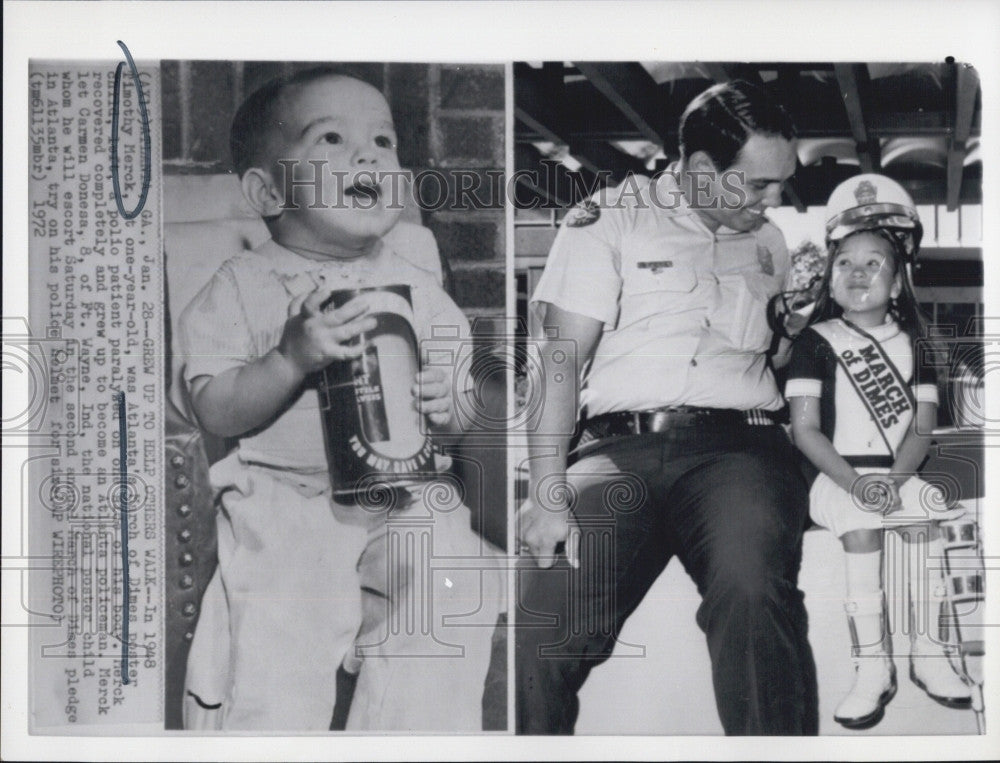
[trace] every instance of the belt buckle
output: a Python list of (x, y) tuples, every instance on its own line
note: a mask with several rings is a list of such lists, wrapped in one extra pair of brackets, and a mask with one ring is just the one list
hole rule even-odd
[(647, 427), (649, 432), (654, 433), (659, 433), (668, 429), (671, 417), (673, 415), (671, 411), (665, 410), (656, 410), (648, 414), (648, 418)]

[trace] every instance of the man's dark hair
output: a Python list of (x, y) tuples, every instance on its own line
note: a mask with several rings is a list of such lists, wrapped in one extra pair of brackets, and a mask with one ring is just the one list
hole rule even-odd
[(778, 136), (791, 140), (797, 134), (789, 114), (762, 88), (743, 80), (735, 80), (711, 87), (693, 99), (684, 112), (680, 120), (679, 141), (682, 156), (687, 158), (697, 151), (705, 151), (719, 171), (729, 168), (751, 135), (755, 133)]
[(279, 77), (267, 83), (247, 97), (237, 111), (233, 119), (230, 132), (230, 150), (234, 166), (240, 178), (250, 167), (259, 166), (265, 160), (270, 136), (280, 125), (283, 115), (275, 113), (282, 95), (287, 89), (330, 77), (345, 77), (365, 81), (337, 66), (324, 65), (307, 69), (288, 76)]

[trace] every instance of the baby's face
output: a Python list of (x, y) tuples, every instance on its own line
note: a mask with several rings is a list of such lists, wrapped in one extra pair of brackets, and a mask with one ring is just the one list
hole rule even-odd
[[(349, 78), (329, 77), (292, 89), (284, 95), (278, 112), (281, 119), (280, 133), (273, 141), (271, 175), (287, 206), (294, 201), (295, 206), (282, 211), (281, 225), (298, 245), (325, 251), (332, 244), (334, 248), (363, 246), (384, 235), (397, 221), (401, 213), (403, 200), (395, 133), (390, 108), (381, 93), (369, 85)], [(298, 187), (293, 189), (293, 168)], [(318, 179), (318, 188), (312, 185), (313, 178)]]

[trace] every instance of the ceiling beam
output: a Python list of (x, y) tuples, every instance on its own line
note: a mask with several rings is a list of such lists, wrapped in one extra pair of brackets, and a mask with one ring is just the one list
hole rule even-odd
[[(946, 110), (934, 111), (869, 113), (867, 117), (870, 130), (881, 138), (904, 137), (921, 137), (950, 136), (953, 128), (953, 120), (950, 112)], [(795, 112), (795, 121), (800, 137), (854, 137), (849, 125), (839, 126), (839, 118), (831, 119), (831, 115), (821, 110)], [(970, 136), (976, 137), (980, 134), (979, 125), (974, 117)]]
[(871, 84), (866, 64), (838, 64), (833, 65), (844, 103), (862, 171), (866, 173), (881, 172), (880, 144), (866, 122), (865, 116), (866, 106), (870, 104)]
[(542, 155), (532, 146), (518, 143), (515, 147), (515, 165), (517, 169), (515, 179), (518, 184), (530, 190), (534, 195), (559, 207), (571, 206), (571, 197), (568, 184), (560, 184), (555, 176), (556, 170), (547, 168), (542, 163)]
[[(567, 70), (559, 64), (559, 82), (554, 86), (543, 74), (543, 70), (516, 62), (514, 66), (515, 82), (519, 85), (523, 75), (532, 79), (547, 98), (549, 110), (562, 115), (567, 128), (562, 138), (587, 137), (605, 140), (642, 138), (637, 128), (617, 109), (601, 97), (599, 105), (594, 99), (598, 92), (591, 82), (583, 80), (561, 84), (562, 72)], [(867, 130), (882, 139), (903, 136), (951, 136), (955, 128), (954, 99), (947, 108), (934, 108), (914, 97), (906, 96), (906, 104), (865, 103), (864, 123)], [(801, 137), (854, 137), (845, 108), (844, 116), (831, 119), (825, 105), (800, 111), (793, 109)], [(753, 75), (753, 66), (746, 64), (729, 64), (707, 61), (704, 66), (718, 82), (727, 81), (733, 77)], [(974, 106), (969, 137), (974, 138), (981, 134), (980, 110)], [(799, 85), (803, 92), (816, 93), (824, 88), (819, 83), (805, 79)], [(761, 64), (755, 66), (776, 69), (787, 78), (792, 65)], [(826, 68), (833, 71), (834, 65), (800, 65), (809, 70)], [(670, 87), (659, 86), (660, 98), (670, 98)], [(676, 126), (668, 116), (666, 130), (676, 132)], [(679, 115), (682, 103), (671, 109), (668, 102), (668, 112)], [(843, 102), (838, 87), (830, 95)], [(534, 139), (543, 140), (549, 139), (531, 130)], [(556, 102), (560, 93), (565, 100)], [(519, 129), (518, 138), (526, 133)]]
[[(535, 185), (522, 176), (517, 176), (520, 184), (530, 186), (550, 200), (563, 206), (568, 206), (581, 198), (586, 189), (596, 190), (606, 184), (609, 178), (619, 182), (630, 172), (643, 172), (645, 168), (642, 162), (601, 141), (572, 138), (558, 107), (562, 92), (562, 65), (557, 69), (547, 65), (540, 70), (521, 64), (515, 64), (516, 79), (515, 90), (515, 117), (541, 140), (570, 147), (570, 153), (583, 167), (584, 172), (572, 173), (563, 165), (558, 165), (553, 169), (546, 169), (547, 164), (533, 147), (520, 142), (516, 145), (517, 159), (515, 166), (519, 169), (529, 169), (540, 179)], [(568, 177), (576, 184), (572, 188), (580, 193), (571, 193)], [(548, 186), (541, 178), (548, 178)]]
[(515, 175), (515, 186), (513, 190), (513, 204), (516, 209), (539, 209), (562, 208), (567, 205), (562, 202), (548, 196), (529, 179), (520, 175)]
[[(943, 111), (927, 112), (897, 112), (885, 114), (873, 114), (871, 118), (871, 130), (883, 138), (904, 137), (950, 137), (953, 133), (953, 119), (949, 112)], [(820, 112), (804, 112), (793, 114), (800, 138), (833, 138), (837, 137), (854, 138), (850, 128), (846, 125), (842, 128), (831, 122), (828, 116)], [(624, 129), (613, 124), (606, 124), (600, 118), (589, 124), (570, 124), (565, 136), (571, 142), (576, 139), (617, 140), (638, 140), (642, 138), (635, 129)], [(552, 140), (518, 118), (514, 139), (521, 140)], [(672, 141), (676, 152), (676, 124), (664, 137), (663, 146)], [(979, 137), (980, 133), (978, 122), (974, 116), (969, 137)]]
[[(832, 163), (801, 167), (795, 176), (796, 190), (806, 206), (825, 206), (834, 188), (840, 183), (858, 174), (859, 167)], [(894, 167), (892, 177), (906, 189), (916, 204), (941, 204), (945, 202), (946, 184), (943, 170), (934, 168), (917, 168), (904, 172), (898, 167)], [(963, 174), (959, 196), (960, 202), (964, 204), (982, 204), (982, 179), (970, 168)]]
[(731, 63), (707, 62), (703, 64), (711, 77), (718, 84), (739, 79), (744, 80), (759, 87), (764, 87), (764, 83), (756, 64), (744, 63)]
[(643, 138), (659, 145), (663, 140), (660, 127), (662, 119), (661, 98), (656, 83), (644, 68), (637, 63), (591, 62), (574, 62), (577, 67), (597, 89), (627, 117)]
[(546, 72), (534, 69), (526, 64), (515, 63), (514, 112), (516, 117), (543, 140), (563, 145), (569, 144), (566, 128), (555, 105), (557, 100), (550, 87), (545, 86)]
[(764, 89), (765, 84), (760, 74), (761, 67), (757, 64), (747, 63), (726, 64), (724, 67), (728, 74), (730, 80), (740, 79)]
[(724, 64), (717, 62), (705, 62), (703, 65), (711, 78), (717, 83), (729, 82), (730, 76)]
[(973, 67), (967, 64), (956, 64), (955, 69), (955, 118), (954, 131), (950, 139), (947, 163), (947, 177), (946, 204), (948, 211), (953, 211), (958, 207), (968, 138), (971, 131), (979, 82), (977, 73)]
[(570, 170), (559, 161), (545, 158), (533, 145), (518, 142), (515, 146), (515, 161), (516, 173), (514, 179), (520, 185), (529, 189), (537, 195), (551, 202), (548, 206), (568, 207), (576, 204), (591, 196), (607, 184), (610, 176), (607, 172), (596, 174), (583, 169), (576, 172)]
[(644, 163), (637, 158), (623, 152), (606, 142), (600, 141), (574, 140), (570, 145), (570, 152), (582, 165), (595, 172), (605, 171), (610, 173), (610, 178), (616, 183), (621, 183), (628, 174), (649, 174)]

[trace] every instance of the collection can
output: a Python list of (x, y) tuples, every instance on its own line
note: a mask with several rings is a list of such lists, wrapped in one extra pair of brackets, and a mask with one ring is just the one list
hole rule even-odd
[(406, 284), (333, 291), (323, 305), (324, 310), (335, 310), (361, 295), (370, 303), (369, 316), (376, 320), (376, 328), (359, 336), (365, 351), (357, 358), (333, 362), (319, 373), (318, 388), (327, 459), (335, 498), (345, 502), (354, 502), (360, 493), (375, 484), (393, 487), (405, 487), (434, 477), (433, 446), (422, 424), (420, 412), (414, 407), (411, 389), (420, 366), (415, 332), (410, 288)]

